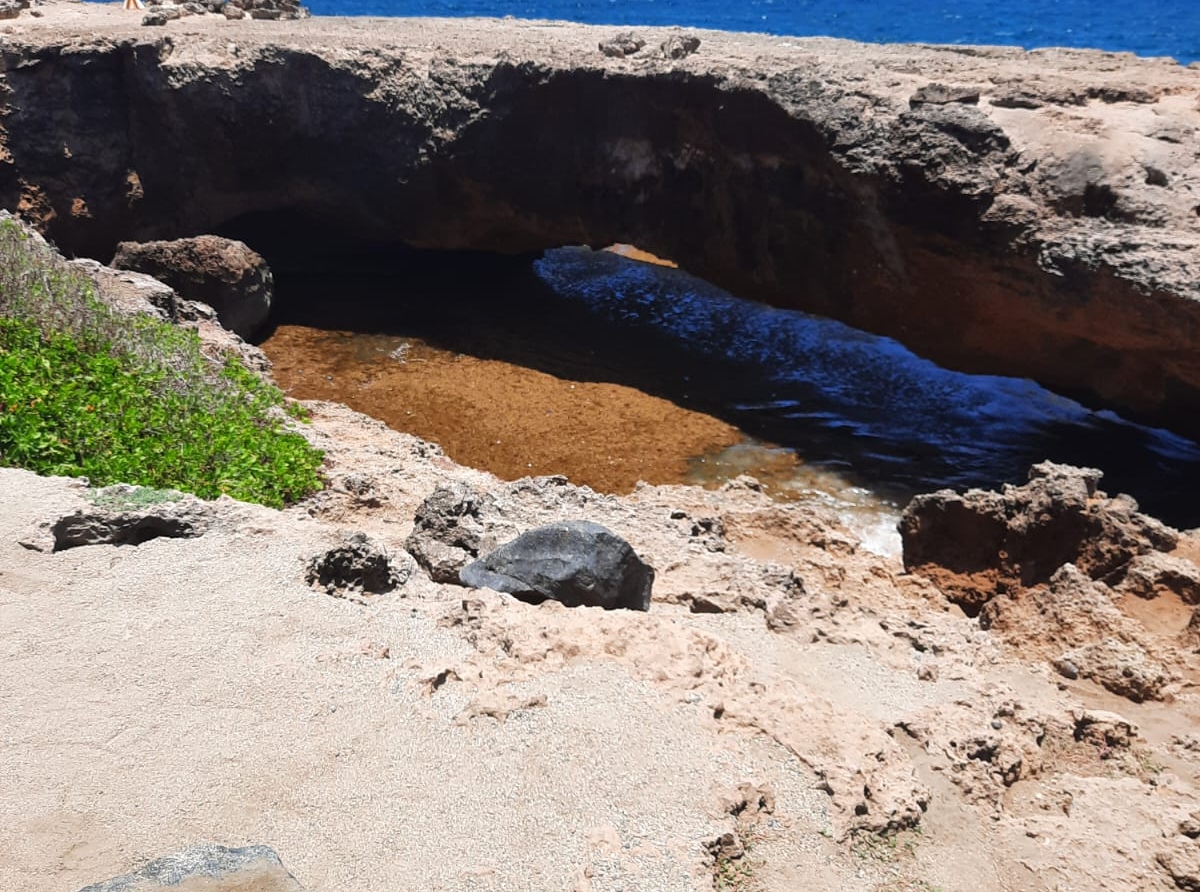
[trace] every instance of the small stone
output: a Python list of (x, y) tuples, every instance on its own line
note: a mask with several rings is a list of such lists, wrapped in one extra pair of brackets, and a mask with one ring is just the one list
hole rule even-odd
[(495, 514), (495, 498), (463, 482), (456, 481), (436, 488), (423, 502), (416, 512), (413, 529), (404, 546), (434, 582), (460, 584), (459, 574), (461, 569), (496, 544), (488, 518)]
[(744, 856), (745, 852), (744, 845), (738, 834), (731, 832), (726, 832), (708, 844), (709, 851), (716, 858), (726, 860), (735, 860)]
[(1151, 659), (1140, 645), (1107, 637), (1099, 641), (1090, 643), (1065, 654), (1064, 658), (1077, 668), (1079, 675), (1098, 683), (1111, 692), (1137, 702), (1159, 699), (1163, 691), (1172, 679), (1165, 667)]
[(1138, 736), (1138, 729), (1136, 725), (1119, 715), (1111, 712), (1100, 710), (1076, 710), (1073, 714), (1074, 727), (1073, 734), (1075, 740), (1089, 743), (1101, 749), (1129, 749)]
[(672, 35), (660, 45), (660, 51), (665, 58), (676, 60), (681, 59), (696, 52), (701, 42), (699, 38), (693, 35), (682, 34), (684, 35)]
[(910, 108), (923, 104), (943, 105), (953, 103), (977, 105), (980, 98), (980, 92), (979, 88), (949, 86), (937, 83), (932, 83), (916, 90), (909, 99)]
[(1061, 675), (1071, 680), (1076, 680), (1079, 676), (1079, 671), (1076, 665), (1070, 659), (1062, 658), (1056, 662), (1055, 667)]
[(630, 32), (623, 32), (608, 40), (599, 43), (599, 49), (606, 56), (617, 58), (621, 58), (632, 55), (640, 51), (646, 44), (645, 40)]

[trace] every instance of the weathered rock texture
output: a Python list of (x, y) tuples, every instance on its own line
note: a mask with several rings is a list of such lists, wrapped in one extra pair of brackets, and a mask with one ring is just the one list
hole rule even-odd
[(222, 326), (248, 339), (267, 320), (273, 294), (273, 276), (264, 259), (242, 242), (210, 235), (191, 238), (143, 243), (123, 242), (119, 244), (112, 264), (114, 268), (144, 273), (162, 281), (188, 300), (206, 303), (215, 309)]
[(14, 25), (0, 52), (0, 206), (21, 209), (68, 251), (104, 257), (120, 239), (171, 238), (218, 230), (239, 219), (251, 231), (288, 218), (315, 246), (332, 233), (425, 247), (523, 252), (566, 244), (634, 243), (744, 297), (821, 313), (900, 340), (924, 355), (966, 370), (1016, 374), (1195, 433), (1200, 432), (1200, 161), (1193, 150), (1200, 123), (1195, 72), (1168, 61), (1086, 51), (873, 46), (823, 39), (779, 39), (701, 31), (699, 50), (679, 60), (660, 50), (676, 33), (646, 29), (635, 36), (645, 48), (613, 58), (597, 49), (616, 29), (472, 20), (371, 22), (319, 19), (230, 33), (216, 17), (188, 17), (161, 32), (98, 14), (75, 28), (52, 30), (53, 16)]
[(309, 585), (337, 596), (359, 594), (381, 594), (391, 591), (407, 582), (412, 572), (412, 559), (405, 553), (402, 560), (394, 558), (385, 546), (362, 533), (353, 533), (343, 537), (341, 544), (313, 557), (308, 564), (305, 577)]
[(899, 525), (906, 568), (934, 579), (949, 598), (973, 613), (996, 595), (1047, 582), (1065, 564), (1072, 563), (1093, 579), (1118, 582), (1135, 556), (1173, 549), (1178, 541), (1178, 532), (1137, 511), (1137, 504), (1126, 495), (1110, 499), (1096, 488), (1102, 472), (1045, 462), (1030, 468), (1029, 482), (1019, 487), (1006, 485), (1001, 492), (971, 490), (962, 496), (948, 489), (915, 497), (904, 511)]
[(98, 491), (91, 506), (79, 509), (54, 520), (39, 523), (20, 544), (33, 551), (54, 552), (90, 545), (140, 545), (157, 538), (193, 538), (204, 534), (210, 522), (208, 504), (181, 493), (118, 484)]
[(1194, 674), (1193, 607), (1200, 592), (1200, 568), (1184, 554), (1165, 554), (1180, 545), (1182, 534), (1136, 511), (1136, 504), (1125, 495), (1110, 499), (1097, 489), (1100, 473), (1046, 462), (1032, 467), (1028, 484), (995, 492), (971, 490), (962, 496), (948, 490), (913, 498), (899, 524), (906, 568), (933, 582), (942, 595), (979, 619), (980, 626), (1026, 656), (1043, 658), (1068, 680), (1086, 679), (1135, 702), (1162, 699)]
[(504, 540), (497, 535), (492, 523), (496, 513), (494, 498), (465, 482), (455, 481), (440, 486), (424, 500), (415, 515), (413, 531), (405, 541), (406, 548), (434, 582), (459, 584), (461, 568), (495, 547)]
[(525, 599), (556, 600), (569, 607), (592, 606), (613, 609), (649, 610), (654, 571), (640, 559), (627, 541), (601, 525), (588, 521), (566, 521), (532, 529), (461, 570), (460, 578), (466, 585), (509, 593)]

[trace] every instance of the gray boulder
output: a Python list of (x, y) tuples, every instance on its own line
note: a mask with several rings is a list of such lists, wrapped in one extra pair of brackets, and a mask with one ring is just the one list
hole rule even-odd
[(175, 892), (304, 892), (303, 888), (284, 867), (277, 854), (270, 848), (260, 845), (232, 848), (211, 844), (199, 844), (183, 851), (156, 860), (137, 871), (87, 886), (79, 892), (154, 892), (168, 889)]
[(598, 606), (607, 609), (623, 608), (645, 611), (649, 609), (654, 570), (638, 557), (628, 542), (599, 524), (587, 521), (567, 521), (533, 529), (462, 569), (459, 576), (464, 584), (478, 588), (486, 587), (528, 600), (554, 599), (569, 607)]

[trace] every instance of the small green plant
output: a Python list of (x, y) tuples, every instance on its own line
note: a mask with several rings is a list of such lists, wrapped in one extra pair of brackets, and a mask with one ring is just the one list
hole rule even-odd
[(279, 508), (321, 488), (321, 453), (287, 426), (283, 395), (232, 357), (216, 363), (203, 355), (197, 335), (151, 318), (120, 313), (97, 298), (91, 281), (34, 239), (12, 220), (0, 220), (0, 464), (56, 475), (87, 476), (95, 486), (121, 482), (156, 488), (176, 488), (210, 499), (222, 494)]
[(851, 834), (851, 850), (860, 860), (882, 863), (890, 863), (896, 859), (899, 849), (899, 841), (896, 833), (888, 833), (884, 834), (867, 831), (858, 831)]
[(851, 834), (850, 847), (854, 854), (861, 859), (883, 863), (891, 863), (902, 857), (911, 858), (915, 856), (918, 845), (923, 836), (924, 831), (920, 824), (906, 829), (875, 833), (867, 831), (856, 831)]
[(714, 867), (714, 885), (717, 892), (749, 892), (753, 889), (754, 871), (754, 863), (744, 855), (738, 858), (718, 857)]
[(757, 871), (765, 864), (755, 851), (764, 838), (762, 826), (752, 822), (738, 821), (737, 837), (741, 843), (741, 849), (735, 853), (728, 848), (718, 849), (714, 851), (713, 877), (715, 892), (758, 892), (763, 886)]
[(118, 485), (89, 491), (86, 496), (88, 500), (98, 507), (115, 511), (123, 511), (176, 502), (184, 498), (185, 494), (177, 490), (138, 486)]

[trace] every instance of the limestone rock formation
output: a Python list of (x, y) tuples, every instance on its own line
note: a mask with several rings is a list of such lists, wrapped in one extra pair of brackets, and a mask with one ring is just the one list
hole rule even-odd
[(1190, 560), (1157, 552), (1135, 556), (1126, 569), (1118, 590), (1151, 600), (1168, 592), (1179, 597), (1184, 603), (1194, 605), (1200, 604), (1200, 568)]
[(645, 47), (647, 41), (631, 32), (622, 32), (614, 37), (600, 42), (598, 46), (601, 52), (606, 56), (617, 58), (621, 58), (635, 54)]
[(349, 594), (381, 594), (391, 591), (407, 582), (412, 572), (411, 558), (405, 553), (402, 560), (393, 557), (384, 546), (362, 532), (343, 536), (342, 543), (312, 558), (306, 570), (306, 580), (309, 585), (338, 596)]
[[(1001, 493), (973, 490), (961, 496), (947, 491), (916, 497), (900, 518), (905, 567), (932, 581), (938, 590), (1026, 659), (1045, 659), (1067, 680), (1087, 679), (1135, 702), (1165, 698), (1170, 687), (1193, 670), (1179, 645), (1192, 646), (1198, 622), (1188, 614), (1196, 600), (1200, 568), (1180, 556), (1164, 554), (1179, 542), (1179, 533), (1140, 513), (1126, 496), (1110, 499), (1097, 489), (1099, 472), (1044, 463), (1031, 468), (1029, 483), (1019, 487), (1006, 486)], [(1165, 593), (1172, 593), (1148, 627), (1132, 601), (1157, 599)]]
[(1165, 686), (1172, 680), (1165, 668), (1148, 656), (1143, 648), (1135, 643), (1126, 643), (1110, 637), (1091, 642), (1063, 655), (1063, 659), (1078, 667), (1080, 676), (1095, 681), (1111, 692), (1137, 702), (1159, 698)]
[(91, 506), (74, 511), (55, 520), (41, 523), (21, 544), (34, 551), (55, 552), (88, 545), (139, 545), (157, 538), (192, 538), (202, 535), (210, 524), (209, 511), (205, 502), (178, 492), (120, 484), (95, 491)]
[(161, 6), (150, 10), (142, 17), (142, 25), (151, 27), (158, 26), (165, 26), (168, 21), (176, 20), (182, 17), (183, 13), (178, 7), (165, 7)]
[(524, 599), (553, 599), (569, 607), (592, 606), (608, 609), (622, 608), (645, 611), (649, 609), (655, 571), (640, 559), (628, 542), (601, 525), (587, 521), (567, 521), (533, 529), (462, 569), (459, 576), (464, 584), (509, 593)]
[(459, 573), (465, 565), (496, 545), (496, 535), (491, 531), (488, 516), (494, 514), (494, 498), (473, 488), (470, 484), (455, 481), (438, 488), (423, 501), (415, 516), (413, 529), (404, 546), (435, 582), (460, 584)]
[(230, 32), (218, 16), (197, 16), (170, 38), (123, 18), (62, 33), (19, 23), (3, 44), (0, 207), (18, 209), (71, 254), (108, 257), (117, 242), (226, 231), (255, 243), (284, 230), (295, 251), (317, 254), (333, 235), (431, 248), (526, 252), (567, 244), (633, 243), (741, 297), (811, 311), (899, 340), (917, 352), (956, 369), (1028, 376), (1053, 389), (1147, 417), (1185, 433), (1200, 434), (1200, 366), (1194, 333), (1200, 329), (1200, 162), (1192, 148), (1200, 129), (1193, 71), (1166, 60), (1073, 50), (898, 46), (701, 32), (703, 51), (676, 59), (676, 30), (644, 28), (612, 58), (596, 50), (614, 29), (490, 21), (296, 22)]
[(304, 892), (303, 888), (284, 867), (277, 854), (271, 849), (262, 845), (233, 848), (210, 844), (201, 844), (156, 860), (135, 872), (90, 885), (79, 892), (156, 892), (161, 889), (176, 892), (288, 892)]
[[(154, 241), (145, 243), (121, 242), (113, 261), (114, 268), (141, 272), (160, 280), (189, 300), (203, 302), (213, 307), (224, 327), (248, 339), (265, 321), (269, 313), (273, 294), (273, 276), (264, 259), (242, 242), (207, 235), (170, 241)], [(163, 7), (147, 15), (165, 12)]]
[(310, 14), (307, 8), (301, 5), (299, 0), (228, 0), (224, 8), (227, 18), (234, 18), (229, 13), (230, 8), (241, 9), (253, 19), (262, 20), (291, 20), (307, 18)]
[(1137, 511), (1137, 503), (1125, 495), (1109, 498), (1096, 488), (1102, 473), (1045, 462), (1031, 467), (1028, 484), (1020, 486), (1006, 485), (1001, 492), (971, 490), (961, 495), (948, 489), (915, 497), (906, 508), (899, 523), (906, 569), (932, 578), (949, 598), (973, 615), (995, 595), (1047, 582), (1065, 564), (1071, 563), (1092, 579), (1114, 581), (1135, 557), (1157, 551), (1170, 551), (1178, 541), (1178, 532)]
[(684, 58), (694, 53), (699, 49), (701, 41), (698, 36), (690, 34), (675, 34), (664, 40), (660, 46), (660, 51), (665, 58), (675, 60)]

